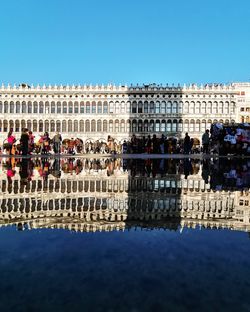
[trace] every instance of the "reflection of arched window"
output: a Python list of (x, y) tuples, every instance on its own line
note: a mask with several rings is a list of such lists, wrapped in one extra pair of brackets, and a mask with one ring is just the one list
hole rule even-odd
[(98, 120), (97, 123), (97, 132), (101, 132), (102, 131), (101, 126), (101, 120)]
[(66, 131), (66, 122), (64, 119), (62, 122), (62, 132), (65, 133), (66, 133), (67, 129)]
[(78, 132), (78, 122), (76, 119), (74, 122), (74, 132)]
[(107, 132), (108, 131), (107, 126), (107, 120), (104, 120), (103, 123), (103, 132)]
[(90, 121), (88, 120), (86, 120), (85, 126), (85, 130), (86, 132), (90, 132)]
[(96, 121), (95, 120), (91, 120), (91, 132), (96, 132)]
[(80, 120), (80, 132), (84, 132), (84, 121), (82, 120)]

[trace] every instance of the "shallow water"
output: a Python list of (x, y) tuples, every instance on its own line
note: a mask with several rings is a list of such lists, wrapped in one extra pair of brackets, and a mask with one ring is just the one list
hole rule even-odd
[[(33, 165), (29, 162), (10, 164), (3, 162), (1, 170), (0, 221), (0, 311), (250, 311), (250, 252), (249, 191), (249, 162), (212, 163), (175, 161), (164, 162), (142, 161), (123, 162), (110, 160), (89, 162), (73, 160), (73, 163), (63, 161), (55, 164), (51, 161), (42, 163), (38, 160)], [(10, 170), (16, 171), (10, 178)]]

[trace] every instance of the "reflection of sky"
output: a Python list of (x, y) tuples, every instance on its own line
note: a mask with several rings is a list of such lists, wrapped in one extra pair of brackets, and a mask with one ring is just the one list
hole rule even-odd
[(249, 257), (250, 253), (248, 234), (240, 232), (209, 230), (184, 230), (182, 234), (178, 232), (157, 230), (151, 231), (133, 231), (103, 233), (91, 233), (79, 234), (60, 230), (54, 231), (47, 230), (18, 232), (13, 228), (0, 229), (0, 248), (1, 252), (0, 265), (0, 311), (7, 311), (249, 311), (250, 303), (249, 293), (250, 287), (249, 279), (250, 273)]

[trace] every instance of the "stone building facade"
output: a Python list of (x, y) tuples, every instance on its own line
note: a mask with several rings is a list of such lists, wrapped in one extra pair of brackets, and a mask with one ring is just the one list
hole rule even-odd
[(0, 86), (0, 143), (6, 138), (8, 132), (12, 127), (17, 137), (21, 134), (21, 129), (25, 127), (34, 132), (36, 136), (46, 131), (53, 135), (58, 131), (62, 133), (63, 138), (80, 137), (83, 141), (92, 140), (107, 140), (107, 136), (111, 135), (115, 140), (119, 141), (130, 138), (132, 134), (139, 136), (146, 136), (154, 133), (158, 136), (163, 134), (180, 138), (184, 136), (185, 132), (189, 132), (192, 137), (200, 139), (203, 132), (214, 122), (232, 123), (249, 121), (250, 83), (235, 83), (227, 85), (216, 84), (180, 86), (163, 86), (159, 85), (127, 86), (104, 85), (64, 86), (29, 86), (25, 84), (17, 86)]

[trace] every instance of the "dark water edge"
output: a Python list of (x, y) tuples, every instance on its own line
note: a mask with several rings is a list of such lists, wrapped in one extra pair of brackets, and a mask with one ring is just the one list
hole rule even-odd
[(74, 233), (64, 230), (50, 230), (50, 229), (19, 231), (14, 227), (0, 228), (0, 311), (37, 311), (190, 311), (250, 311), (250, 241), (248, 233), (226, 230), (190, 229), (184, 228), (182, 232), (166, 230), (148, 230), (132, 229), (118, 232)]

